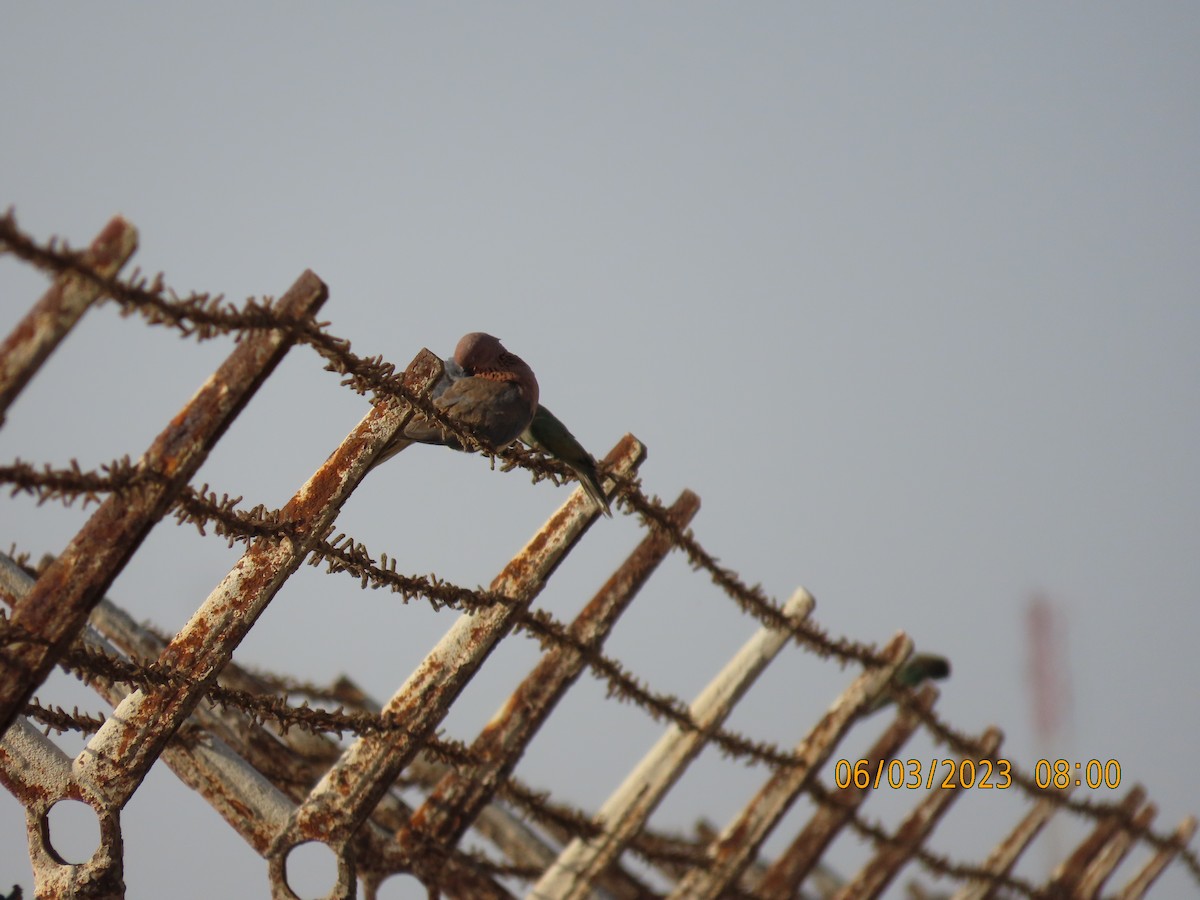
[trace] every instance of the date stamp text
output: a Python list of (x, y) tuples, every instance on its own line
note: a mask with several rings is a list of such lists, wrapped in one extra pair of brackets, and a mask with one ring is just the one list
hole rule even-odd
[[(1008, 759), (982, 760), (933, 758), (928, 760), (910, 759), (873, 760), (861, 759), (854, 761), (839, 758), (834, 767), (834, 781), (838, 788), (856, 787), (860, 789), (887, 787), (893, 789), (1006, 789), (1013, 785), (1012, 764)], [(1039, 789), (1078, 787), (1118, 789), (1121, 782), (1121, 766), (1115, 758), (1105, 761), (1094, 759), (1083, 761), (1039, 759), (1034, 765), (1033, 780)]]

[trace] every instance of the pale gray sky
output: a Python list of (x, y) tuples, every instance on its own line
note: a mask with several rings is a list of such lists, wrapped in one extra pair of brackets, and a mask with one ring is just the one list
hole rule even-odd
[[(307, 267), (332, 289), (321, 317), (357, 351), (406, 364), (423, 345), (446, 355), (464, 331), (490, 330), (536, 369), (544, 399), (599, 456), (629, 430), (649, 445), (645, 487), (669, 501), (686, 485), (704, 498), (695, 533), (723, 562), (782, 601), (800, 583), (817, 595), (816, 620), (835, 634), (881, 643), (899, 628), (955, 665), (938, 710), (962, 730), (1005, 729), (1004, 754), (1028, 771), (1040, 755), (1120, 761), (1126, 785), (1147, 785), (1164, 832), (1200, 806), (1192, 764), (1200, 739), (1194, 696), (1200, 521), (1200, 352), (1200, 56), (1200, 9), (1189, 4), (923, 5), (660, 4), (335, 6), (219, 3), (200, 6), (7, 4), (0, 33), (0, 203), (14, 205), (23, 228), (84, 244), (117, 212), (142, 231), (137, 263), (181, 291), (277, 296)], [(91, 312), (13, 409), (0, 436), (0, 460), (97, 463), (141, 451), (225, 354), (228, 341), (199, 345), (102, 307)], [(409, 571), (486, 584), (566, 494), (449, 451), (416, 447), (373, 475), (342, 512), (340, 527)], [(386, 699), (452, 620), (305, 567), (238, 650), (239, 661), (322, 681), (345, 671)], [(367, 409), (308, 350), (295, 349), (200, 471), (199, 482), (278, 507)], [(211, 895), (266, 896), (265, 867), (208, 808), (159, 765), (125, 812), (128, 896)], [(754, 628), (702, 575), (671, 559), (613, 634), (608, 649), (657, 688), (691, 697)], [(584, 678), (517, 771), (580, 806), (597, 806), (658, 733), (637, 710), (602, 703), (603, 686)], [(111, 590), (118, 603), (167, 630), (178, 629), (236, 557), (236, 551), (164, 523)], [(732, 721), (738, 728), (792, 745), (853, 675), (792, 648), (777, 661)], [(1024, 605), (1040, 590), (1067, 615), (1072, 726), (1048, 752), (1034, 740), (1025, 672)], [(706, 753), (653, 821), (686, 830), (701, 813), (723, 824), (764, 777)], [(580, 607), (639, 538), (632, 521), (599, 522), (541, 599), (564, 619)], [(1016, 793), (962, 797), (930, 844), (957, 859), (979, 859), (1024, 809)], [(446, 726), (451, 737), (470, 739), (535, 658), (533, 643), (516, 638), (500, 651)], [(0, 499), (1, 540), (37, 554), (61, 550), (87, 513)], [(31, 884), (20, 806), (0, 791), (0, 885)], [(40, 275), (0, 257), (4, 331), (45, 288)], [(865, 810), (892, 823), (916, 796), (877, 797)], [(850, 838), (835, 845), (829, 860), (849, 873), (865, 856)], [(98, 710), (101, 702), (59, 677), (53, 694)], [(1154, 895), (1182, 896), (1196, 885), (1177, 869)], [(1063, 822), (1059, 850), (1080, 839), (1083, 824)], [(1033, 851), (1021, 872), (1036, 878), (1049, 857)]]

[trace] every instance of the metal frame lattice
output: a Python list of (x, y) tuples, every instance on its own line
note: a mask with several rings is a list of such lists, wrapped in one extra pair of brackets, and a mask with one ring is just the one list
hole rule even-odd
[[(577, 489), (483, 591), (396, 572), (394, 563), (335, 530), (337, 514), (382, 449), (415, 412), (440, 421), (470, 446), (540, 478), (569, 478), (569, 469), (520, 447), (491, 453), (440, 415), (425, 393), (441, 374), (441, 360), (424, 349), (401, 374), (383, 360), (359, 358), (314, 319), (329, 292), (317, 276), (305, 271), (278, 301), (231, 306), (201, 294), (179, 298), (158, 279), (117, 277), (138, 244), (135, 228), (116, 217), (84, 252), (24, 235), (11, 213), (0, 219), (0, 249), (50, 274), (55, 280), (0, 348), (0, 424), (8, 407), (90, 305), (105, 298), (152, 323), (202, 337), (236, 332), (236, 348), (134, 464), (123, 460), (96, 472), (16, 464), (0, 467), (0, 481), (45, 500), (97, 499), (98, 507), (63, 552), (37, 565), (0, 555), (0, 597), (10, 610), (0, 621), (0, 779), (24, 807), (37, 897), (123, 898), (122, 811), (158, 759), (214, 807), (265, 861), (273, 898), (294, 898), (285, 867), (291, 849), (308, 840), (328, 844), (339, 861), (332, 897), (373, 896), (384, 878), (410, 872), (437, 895), (505, 898), (519, 882), (536, 898), (637, 897), (657, 895), (627, 862), (634, 851), (671, 885), (670, 897), (878, 897), (910, 861), (958, 883), (956, 896), (1096, 896), (1133, 846), (1150, 847), (1150, 859), (1118, 890), (1121, 898), (1141, 897), (1168, 864), (1182, 865), (1200, 885), (1200, 863), (1188, 844), (1197, 826), (1190, 816), (1168, 835), (1151, 830), (1155, 808), (1136, 785), (1116, 804), (1039, 790), (1027, 773), (1013, 772), (1014, 785), (1030, 799), (1028, 813), (982, 863), (954, 862), (929, 849), (928, 837), (962, 791), (927, 791), (894, 830), (885, 828), (860, 813), (871, 787), (828, 789), (818, 776), (844, 737), (886, 691), (898, 700), (895, 717), (864, 758), (887, 762), (922, 728), (964, 759), (994, 760), (1003, 736), (995, 727), (972, 739), (936, 717), (936, 688), (904, 689), (893, 678), (913, 649), (902, 632), (881, 648), (828, 636), (810, 617), (815, 602), (803, 588), (781, 605), (719, 565), (688, 529), (700, 499), (686, 489), (670, 507), (643, 492), (637, 473), (646, 449), (629, 434), (601, 462), (606, 491), (643, 526), (645, 536), (571, 623), (560, 622), (533, 604), (551, 575), (600, 515), (588, 496)], [(390, 699), (378, 704), (348, 678), (324, 688), (246, 671), (231, 656), (288, 577), (306, 560), (379, 587), (456, 610), (453, 625)], [(281, 509), (246, 508), (190, 483), (207, 454), (289, 349), (299, 344), (312, 349), (357, 392), (374, 396), (370, 411)], [(661, 562), (679, 552), (762, 626), (690, 704), (647, 687), (604, 651), (605, 638)], [(590, 814), (545, 796), (512, 775), (526, 747), (580, 675), (588, 670), (664, 725), (663, 734), (601, 808)], [(154, 525), (171, 514), (245, 546), (243, 555), (176, 635), (160, 635), (132, 621), (105, 593)], [(793, 748), (782, 748), (727, 729), (723, 723), (758, 675), (786, 647), (861, 665), (861, 671)], [(649, 817), (699, 753), (708, 745), (769, 767), (760, 789), (720, 832), (685, 838), (652, 831)], [(436, 729), (497, 644), (518, 629), (542, 642), (543, 654), (503, 707), (469, 745), (440, 738)], [(1042, 885), (1013, 876), (1014, 865), (1052, 816), (1064, 812), (1089, 819), (1094, 828)], [(88, 803), (100, 820), (100, 846), (86, 863), (66, 864), (52, 846), (47, 818), (52, 805), (67, 798)], [(56, 664), (79, 674), (114, 710), (97, 718), (43, 706), (34, 694)], [(826, 848), (847, 828), (875, 843), (873, 855), (860, 871), (842, 880), (821, 864)], [(817, 803), (813, 814), (776, 859), (760, 859), (761, 847), (802, 793)], [(54, 729), (91, 733), (84, 750), (71, 759), (47, 734)], [(485, 840), (495, 856), (462, 848), (468, 830)], [(415, 807), (403, 799), (400, 787), (415, 786), (423, 799)], [(344, 749), (331, 735), (354, 734)]]

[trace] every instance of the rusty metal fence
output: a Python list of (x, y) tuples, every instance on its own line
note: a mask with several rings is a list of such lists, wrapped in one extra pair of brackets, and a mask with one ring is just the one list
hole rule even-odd
[[(328, 293), (317, 275), (305, 271), (279, 300), (229, 305), (200, 294), (179, 298), (159, 279), (117, 277), (138, 243), (135, 228), (116, 217), (84, 252), (23, 234), (11, 213), (0, 219), (0, 249), (52, 276), (53, 285), (11, 332), (0, 353), (0, 416), (90, 305), (104, 298), (152, 323), (199, 337), (238, 333), (234, 350), (135, 464), (125, 459), (96, 472), (16, 463), (0, 468), (0, 483), (43, 500), (93, 499), (99, 506), (65, 549), (34, 567), (26, 558), (0, 557), (0, 707), (6, 732), (0, 745), (0, 779), (23, 805), (37, 897), (123, 898), (122, 810), (158, 759), (210, 804), (264, 860), (272, 898), (295, 898), (287, 873), (288, 854), (304, 841), (322, 841), (337, 854), (335, 897), (373, 896), (388, 876), (409, 872), (435, 896), (508, 897), (515, 888), (538, 898), (659, 896), (631, 859), (671, 884), (670, 897), (872, 897), (883, 893), (907, 864), (956, 884), (955, 898), (1096, 896), (1132, 848), (1148, 849), (1147, 860), (1115, 890), (1120, 898), (1142, 897), (1167, 865), (1181, 866), (1200, 885), (1200, 861), (1188, 845), (1197, 825), (1190, 816), (1169, 833), (1152, 829), (1155, 808), (1138, 786), (1112, 804), (1038, 788), (1033, 773), (1011, 769), (1012, 784), (1027, 797), (1028, 812), (984, 860), (952, 860), (929, 849), (926, 840), (946, 810), (970, 791), (928, 790), (894, 830), (866, 817), (860, 808), (874, 784), (828, 787), (829, 761), (848, 730), (887, 693), (897, 701), (894, 720), (864, 757), (873, 764), (893, 761), (911, 735), (922, 729), (961, 759), (996, 763), (1002, 734), (964, 735), (937, 717), (934, 686), (911, 691), (893, 678), (913, 649), (902, 632), (881, 648), (830, 636), (808, 617), (814, 601), (802, 588), (782, 605), (720, 565), (688, 528), (700, 500), (686, 489), (671, 506), (644, 492), (637, 473), (645, 448), (627, 434), (601, 463), (606, 489), (624, 514), (638, 519), (645, 536), (573, 622), (561, 622), (533, 603), (557, 565), (583, 537), (599, 511), (578, 489), (483, 591), (397, 571), (394, 561), (335, 531), (337, 514), (378, 453), (416, 410), (454, 430), (425, 394), (441, 371), (440, 359), (423, 350), (402, 373), (383, 360), (360, 358), (314, 318)], [(230, 658), (285, 581), (304, 562), (453, 611), (450, 629), (388, 701), (380, 706), (347, 678), (325, 688), (246, 671)], [(298, 344), (315, 352), (358, 393), (372, 395), (371, 410), (282, 509), (246, 508), (189, 483), (209, 451), (288, 350)], [(761, 628), (691, 703), (646, 686), (603, 648), (610, 630), (664, 558), (680, 553)], [(524, 749), (568, 689), (586, 669), (662, 725), (662, 735), (601, 808), (590, 813), (546, 795), (512, 776)], [(166, 637), (135, 623), (105, 593), (152, 527), (169, 514), (246, 547), (241, 558), (177, 634)], [(756, 677), (785, 648), (857, 665), (860, 672), (794, 747), (782, 747), (727, 729), (724, 720)], [(706, 745), (764, 767), (763, 785), (721, 831), (689, 838), (659, 833), (646, 826), (652, 813)], [(469, 745), (437, 736), (438, 724), (499, 641), (518, 630), (538, 639), (543, 654), (503, 708)], [(1090, 821), (1091, 832), (1040, 885), (1013, 874), (1018, 859), (1056, 814)], [(66, 864), (52, 844), (47, 816), (65, 797), (88, 803), (100, 821), (100, 846), (86, 863)], [(42, 705), (34, 694), (56, 664), (77, 674), (114, 708), (106, 717)], [(873, 843), (873, 855), (860, 871), (839, 879), (821, 865), (826, 848), (846, 829)], [(816, 810), (781, 854), (764, 859), (763, 843), (802, 794)], [(569, 470), (541, 454), (514, 447), (495, 454), (503, 468), (522, 467), (537, 480), (569, 478)], [(48, 734), (69, 730), (91, 735), (83, 752), (71, 759)], [(460, 845), (469, 831), (488, 845), (486, 854)], [(408, 802), (401, 786), (417, 786), (420, 802)]]

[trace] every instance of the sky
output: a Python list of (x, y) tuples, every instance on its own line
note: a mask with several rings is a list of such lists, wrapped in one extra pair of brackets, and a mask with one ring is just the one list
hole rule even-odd
[[(726, 565), (782, 602), (801, 584), (817, 597), (814, 620), (832, 633), (882, 645), (898, 630), (953, 662), (937, 711), (963, 732), (1003, 729), (1002, 755), (1027, 772), (1042, 758), (1119, 760), (1123, 787), (1083, 794), (1114, 801), (1135, 783), (1147, 786), (1163, 834), (1200, 808), (1192, 765), (1200, 734), (1194, 699), (1200, 521), (1200, 265), (1200, 56), (1200, 10), (1188, 4), (616, 4), (401, 4), (7, 5), (0, 30), (0, 200), (29, 232), (83, 246), (117, 213), (141, 231), (135, 263), (181, 292), (277, 297), (308, 267), (331, 289), (320, 317), (359, 354), (406, 364), (423, 346), (447, 356), (463, 332), (491, 331), (535, 369), (544, 401), (598, 457), (630, 431), (649, 447), (643, 486), (669, 503), (686, 487), (702, 496), (695, 537)], [(91, 466), (141, 452), (231, 349), (229, 338), (197, 343), (103, 305), (90, 311), (12, 408), (0, 436), (0, 459)], [(566, 497), (568, 489), (491, 469), (485, 459), (419, 446), (374, 472), (343, 509), (338, 527), (409, 572), (486, 585)], [(236, 652), (239, 663), (323, 682), (345, 672), (385, 701), (451, 623), (451, 615), (303, 567)], [(370, 408), (306, 348), (294, 349), (203, 465), (194, 483), (280, 507)], [(263, 862), (160, 764), (123, 813), (128, 896), (267, 895)], [(690, 699), (756, 629), (703, 574), (670, 557), (615, 629), (606, 649), (656, 689)], [(585, 809), (599, 806), (660, 729), (585, 675), (532, 744), (516, 774)], [(237, 558), (238, 550), (164, 521), (109, 591), (135, 617), (175, 632)], [(730, 726), (791, 747), (857, 673), (791, 646), (782, 653), (732, 716)], [(724, 825), (766, 776), (706, 751), (654, 816), (654, 826), (688, 832), (699, 816)], [(551, 581), (538, 603), (569, 621), (642, 536), (634, 518), (599, 521)], [(1058, 665), (1070, 702), (1055, 737), (1034, 732), (1025, 615), (1032, 596), (1048, 597), (1063, 622)], [(962, 796), (928, 844), (958, 860), (980, 860), (1027, 808), (1015, 791)], [(535, 644), (519, 636), (504, 642), (445, 722), (446, 735), (469, 741), (537, 659)], [(0, 543), (39, 555), (62, 550), (90, 511), (6, 495), (0, 501)], [(19, 804), (0, 791), (0, 885), (32, 886)], [(0, 328), (7, 332), (46, 287), (44, 275), (0, 256)], [(1035, 880), (1086, 834), (1086, 823), (1062, 816), (1017, 869)], [(102, 700), (57, 674), (42, 697), (99, 712)], [(872, 798), (864, 812), (893, 825), (919, 797), (894, 790)], [(826, 857), (848, 875), (867, 859), (867, 847), (848, 835)], [(1181, 896), (1196, 884), (1177, 864), (1150, 896)], [(856, 728), (839, 754), (862, 753), (884, 720)], [(765, 850), (777, 853), (803, 821), (801, 804)], [(909, 866), (889, 896), (911, 878), (944, 889), (928, 872)], [(946, 754), (927, 740), (905, 750), (922, 759)], [(424, 896), (397, 878), (381, 896)]]

